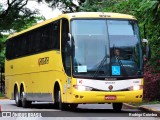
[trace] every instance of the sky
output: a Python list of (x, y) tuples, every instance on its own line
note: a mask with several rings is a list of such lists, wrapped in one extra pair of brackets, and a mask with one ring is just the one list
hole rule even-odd
[(41, 14), (47, 19), (49, 19), (57, 16), (61, 14), (62, 14), (62, 12), (56, 8), (56, 9), (49, 8), (47, 5), (48, 4), (42, 3), (37, 3), (37, 2), (33, 0), (29, 0), (27, 6), (27, 7), (31, 9), (31, 10), (38, 9), (40, 13)]

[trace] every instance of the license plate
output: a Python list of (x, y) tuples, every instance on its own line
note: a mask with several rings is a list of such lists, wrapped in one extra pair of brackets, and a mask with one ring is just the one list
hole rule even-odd
[(116, 96), (114, 95), (106, 95), (105, 98), (105, 100), (116, 100)]

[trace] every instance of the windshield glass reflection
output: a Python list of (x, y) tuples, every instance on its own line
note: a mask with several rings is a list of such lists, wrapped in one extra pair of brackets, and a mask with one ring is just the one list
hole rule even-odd
[(86, 20), (82, 19), (84, 20), (73, 20), (71, 24), (71, 29), (74, 43), (73, 46), (73, 73), (76, 77), (76, 75), (81, 76), (88, 76), (92, 77), (94, 76), (98, 77), (115, 76), (134, 76), (141, 75), (142, 71), (141, 72), (142, 66), (142, 53), (140, 41), (139, 37), (139, 33), (137, 24), (135, 21), (125, 20)]

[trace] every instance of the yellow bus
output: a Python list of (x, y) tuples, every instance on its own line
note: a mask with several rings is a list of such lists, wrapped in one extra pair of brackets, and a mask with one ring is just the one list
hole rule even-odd
[(77, 13), (69, 13), (60, 15), (55, 18), (47, 20), (21, 32), (11, 35), (8, 39), (6, 43), (5, 77), (6, 96), (11, 99), (14, 99), (17, 106), (28, 107), (33, 102), (37, 101), (54, 102), (57, 107), (62, 110), (69, 107), (74, 110), (79, 104), (104, 103), (112, 103), (114, 111), (120, 111), (124, 102), (141, 102), (143, 95), (143, 71), (142, 46), (139, 34), (138, 24), (136, 18), (130, 15), (116, 13), (88, 12), (79, 12)]

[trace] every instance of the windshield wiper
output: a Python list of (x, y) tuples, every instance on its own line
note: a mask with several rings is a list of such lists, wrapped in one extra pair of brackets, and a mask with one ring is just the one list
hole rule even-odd
[(105, 62), (107, 59), (108, 58), (110, 57), (106, 54), (102, 60), (99, 66), (98, 67), (98, 68), (93, 75), (93, 79), (94, 78), (96, 77), (103, 66)]

